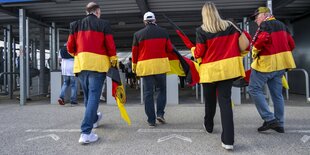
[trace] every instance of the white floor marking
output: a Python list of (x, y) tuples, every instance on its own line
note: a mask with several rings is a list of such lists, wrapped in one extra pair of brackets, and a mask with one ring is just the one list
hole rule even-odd
[(56, 141), (58, 141), (60, 139), (59, 136), (58, 136), (55, 134), (50, 134), (48, 135), (40, 136), (32, 138), (27, 139), (26, 141), (29, 141), (36, 140), (49, 137), (55, 140)]
[[(56, 133), (63, 132), (81, 132), (81, 129), (43, 129), (45, 130), (41, 129), (29, 129), (24, 132), (44, 132), (42, 133), (47, 132), (51, 132), (55, 133), (56, 131)], [(96, 129), (91, 130), (94, 131), (96, 131)]]
[(165, 133), (169, 132), (178, 133), (201, 133), (205, 132), (204, 130), (200, 129), (138, 129), (137, 132), (148, 133)]
[(192, 141), (190, 138), (183, 136), (175, 134), (171, 134), (171, 135), (166, 136), (158, 139), (157, 142), (160, 143), (166, 141), (170, 139), (175, 138), (182, 139), (180, 140), (186, 141), (191, 143)]
[(285, 132), (290, 133), (310, 133), (310, 130), (288, 130)]
[(310, 140), (310, 136), (306, 135), (304, 135), (301, 139), (302, 142), (305, 143), (309, 141)]

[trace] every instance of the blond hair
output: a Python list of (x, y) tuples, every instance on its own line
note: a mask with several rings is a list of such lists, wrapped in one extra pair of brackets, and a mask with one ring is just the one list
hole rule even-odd
[(203, 23), (201, 26), (202, 29), (207, 32), (216, 33), (220, 31), (225, 31), (230, 24), (226, 21), (228, 20), (223, 20), (220, 16), (216, 7), (213, 2), (207, 2), (203, 5), (202, 9), (202, 13), (201, 11)]

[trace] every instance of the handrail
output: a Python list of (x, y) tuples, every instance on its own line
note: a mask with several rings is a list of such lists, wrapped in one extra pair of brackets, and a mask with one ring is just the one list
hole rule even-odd
[[(15, 74), (19, 75), (19, 72), (3, 72), (1, 73), (0, 74), (0, 79), (1, 77), (2, 76), (8, 74), (13, 74), (11, 75)], [(4, 89), (7, 94), (6, 88)], [(2, 87), (0, 90), (2, 91)], [(6, 87), (6, 86), (5, 85), (5, 87)]]
[(2, 72), (1, 74), (0, 72), (0, 77), (6, 74), (17, 74), (18, 76), (19, 72)]
[(309, 77), (308, 72), (304, 69), (294, 69), (290, 71), (300, 71), (304, 73), (305, 77), (305, 83), (306, 87), (305, 85), (306, 91), (306, 103), (310, 103), (309, 88)]

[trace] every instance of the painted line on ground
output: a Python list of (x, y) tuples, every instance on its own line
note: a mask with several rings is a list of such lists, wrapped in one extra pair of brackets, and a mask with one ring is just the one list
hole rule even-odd
[[(44, 132), (42, 133), (47, 132), (51, 132), (55, 133), (56, 131), (56, 133), (65, 132), (81, 132), (81, 129), (29, 129), (24, 132)], [(96, 129), (93, 129), (93, 131), (96, 131)]]
[(165, 133), (169, 132), (178, 133), (201, 133), (205, 132), (204, 130), (200, 129), (138, 129), (137, 132), (144, 133)]
[(310, 133), (310, 130), (287, 130), (286, 133)]
[(27, 139), (26, 141), (39, 140), (37, 139), (48, 138), (49, 137), (55, 140), (56, 141), (58, 141), (60, 139), (58, 135), (54, 134), (50, 134), (48, 135), (40, 136), (32, 138)]
[(300, 140), (304, 143), (308, 142), (310, 140), (310, 136), (306, 135), (304, 135)]
[(180, 139), (184, 141), (190, 142), (191, 144), (192, 140), (190, 138), (183, 136), (175, 134), (170, 134), (172, 135), (165, 136), (161, 138), (160, 138), (156, 141), (159, 143), (175, 138)]

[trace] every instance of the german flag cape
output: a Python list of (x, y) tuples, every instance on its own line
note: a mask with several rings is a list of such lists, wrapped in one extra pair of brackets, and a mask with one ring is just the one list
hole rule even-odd
[(195, 47), (195, 45), (193, 43), (180, 28), (168, 17), (165, 15), (163, 15), (168, 21), (172, 26), (175, 30), (178, 35), (182, 40), (187, 48), (190, 49), (193, 47)]
[(118, 69), (114, 67), (111, 67), (108, 71), (106, 75), (112, 79), (112, 95), (115, 99), (118, 107), (119, 108), (122, 119), (130, 126), (131, 125), (131, 121), (124, 106), (124, 105), (126, 102), (127, 101), (126, 96), (123, 85), (122, 84), (119, 73)]
[(189, 86), (193, 86), (198, 83), (199, 83), (200, 78), (199, 75), (197, 68), (198, 64), (195, 62), (186, 57), (182, 56), (174, 47), (174, 49), (172, 54), (168, 54), (168, 59), (169, 57), (171, 71), (170, 73), (179, 75), (180, 76), (185, 76), (185, 79)]
[[(173, 73), (176, 74), (180, 76), (185, 76), (186, 82), (191, 86), (195, 85), (195, 84), (199, 83), (200, 77), (199, 78), (199, 73), (198, 71), (199, 67), (198, 63), (187, 58), (182, 56), (174, 47), (173, 55), (168, 55), (168, 57), (170, 61), (171, 72), (169, 73)], [(178, 35), (182, 40), (188, 49), (190, 49), (195, 46), (192, 42), (178, 26), (169, 18), (165, 15), (163, 15), (168, 21), (176, 31), (176, 32)], [(178, 68), (182, 67), (182, 69), (180, 69)]]

